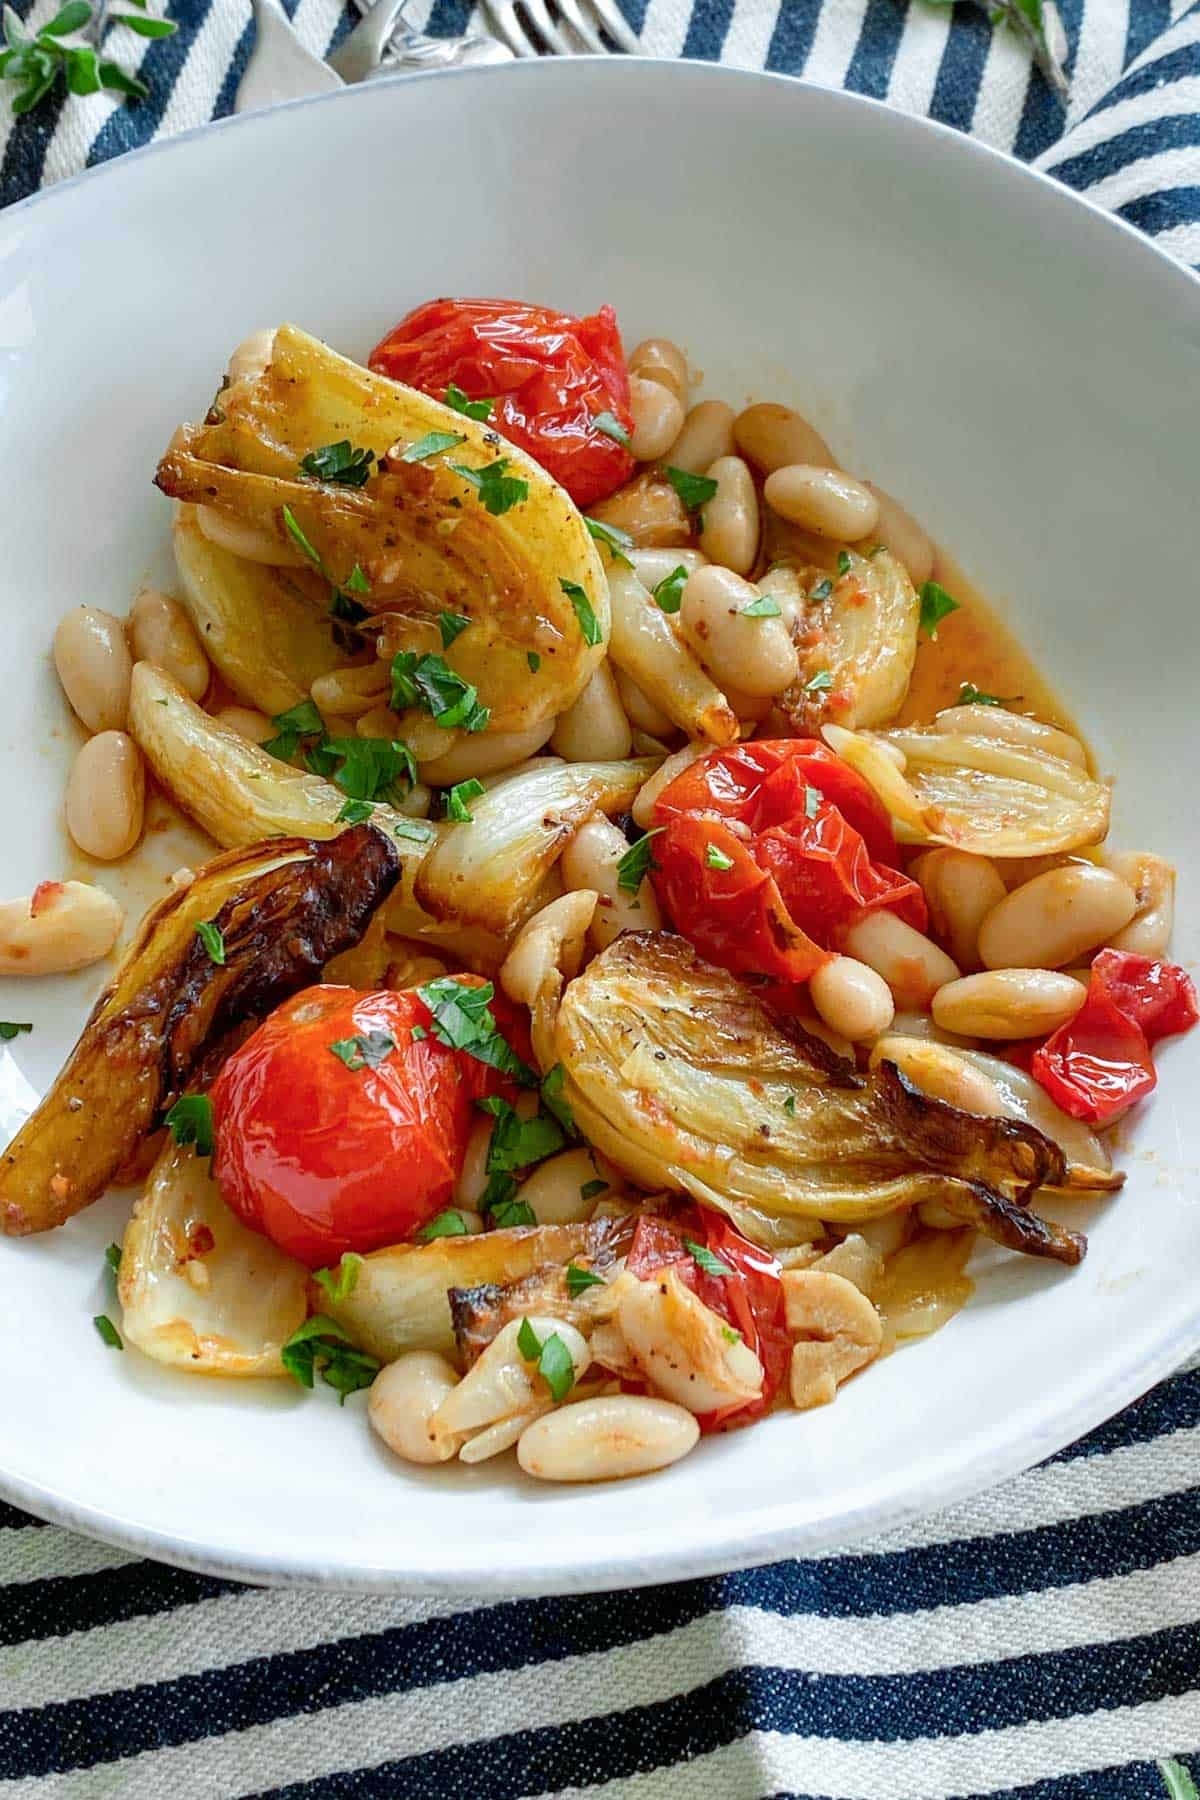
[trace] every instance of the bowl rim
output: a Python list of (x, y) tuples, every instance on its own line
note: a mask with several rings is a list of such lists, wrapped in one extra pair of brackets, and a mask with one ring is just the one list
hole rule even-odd
[[(221, 1579), (335, 1592), (421, 1595), (496, 1600), (512, 1597), (602, 1591), (703, 1577), (792, 1557), (826, 1554), (861, 1538), (903, 1529), (1025, 1471), (1100, 1425), (1200, 1351), (1200, 1295), (1189, 1315), (1170, 1318), (1159, 1336), (1121, 1375), (1063, 1380), (1054, 1407), (1019, 1439), (990, 1432), (971, 1464), (949, 1469), (930, 1464), (923, 1481), (903, 1495), (881, 1496), (869, 1491), (835, 1517), (799, 1525), (782, 1504), (714, 1530), (710, 1523), (681, 1532), (679, 1519), (651, 1527), (631, 1550), (614, 1537), (596, 1539), (597, 1550), (581, 1561), (576, 1540), (558, 1539), (517, 1572), (446, 1557), (407, 1570), (323, 1562), (298, 1553), (263, 1549), (215, 1550), (161, 1527), (138, 1523), (0, 1469), (0, 1499), (45, 1521), (133, 1553)], [(533, 69), (608, 66), (616, 79), (659, 82), (685, 78), (743, 87), (764, 82), (793, 88), (816, 108), (886, 115), (891, 128), (920, 139), (932, 133), (971, 158), (1002, 166), (1042, 192), (1041, 206), (1090, 215), (1103, 235), (1184, 295), (1200, 298), (1200, 276), (1132, 225), (1047, 173), (941, 123), (872, 98), (773, 71), (750, 69), (686, 58), (591, 56), (520, 60), (498, 67), (408, 72), (370, 83), (371, 89), (434, 78), (462, 83), (503, 78), (510, 82), (565, 80), (566, 75), (532, 74)], [(0, 247), (33, 216), (50, 215), (63, 198), (84, 185), (98, 190), (152, 157), (186, 155), (190, 143), (218, 132), (261, 129), (274, 114), (353, 104), (357, 88), (348, 88), (202, 124), (139, 147), (28, 196), (0, 212)]]

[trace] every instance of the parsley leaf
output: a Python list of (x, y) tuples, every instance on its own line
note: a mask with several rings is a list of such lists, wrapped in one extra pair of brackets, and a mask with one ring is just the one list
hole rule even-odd
[(679, 565), (652, 588), (652, 597), (663, 612), (670, 615), (678, 613), (680, 609), (682, 592), (688, 578), (688, 571), (683, 565)]
[(726, 871), (734, 867), (733, 860), (716, 846), (710, 843), (705, 848), (705, 863), (707, 867), (720, 871)]
[(324, 735), (324, 722), (318, 709), (310, 699), (272, 718), (272, 722), (278, 735), (264, 742), (262, 747), (267, 753), (284, 761), (291, 761), (303, 741), (309, 738)]
[(771, 595), (763, 595), (737, 608), (739, 614), (747, 618), (781, 617), (781, 608), (777, 599)]
[(540, 1095), (543, 1104), (570, 1136), (577, 1135), (572, 1108), (563, 1096), (565, 1073), (562, 1063), (557, 1063), (547, 1071), (540, 1084)]
[(599, 431), (617, 443), (623, 448), (628, 448), (630, 443), (630, 434), (610, 410), (604, 410), (592, 416), (592, 425)]
[(952, 612), (959, 609), (959, 603), (937, 582), (931, 580), (924, 583), (920, 592), (920, 629), (928, 634), (930, 638), (936, 641), (940, 622)]
[(519, 1353), (526, 1361), (536, 1361), (541, 1351), (541, 1344), (529, 1320), (526, 1316), (522, 1320), (517, 1337), (517, 1345)]
[(444, 395), (444, 404), (457, 413), (477, 421), (485, 421), (490, 417), (495, 401), (488, 399), (470, 400), (464, 391), (454, 383), (449, 383)]
[(0, 1021), (0, 1041), (10, 1041), (22, 1033), (31, 1033), (33, 1029), (33, 1023), (4, 1021)]
[(417, 994), (432, 1015), (432, 1031), (439, 1041), (513, 1077), (523, 1086), (537, 1087), (537, 1078), (502, 1036), (489, 1006), (496, 992), (492, 982), (470, 982), (454, 976), (444, 976), (417, 987)]
[(370, 465), (375, 459), (373, 451), (353, 447), (347, 439), (321, 447), (302, 458), (299, 465), (300, 474), (328, 483), (357, 488), (364, 486), (370, 475)]
[(349, 1071), (357, 1071), (367, 1067), (377, 1069), (397, 1047), (395, 1039), (387, 1032), (371, 1031), (331, 1042), (328, 1046), (329, 1051), (341, 1061)]
[(324, 738), (309, 762), (316, 772), (332, 776), (333, 782), (354, 801), (400, 800), (416, 784), (417, 772), (412, 754), (403, 742), (374, 738)]
[(539, 1112), (530, 1119), (522, 1119), (508, 1101), (501, 1098), (487, 1098), (477, 1104), (495, 1118), (485, 1166), (488, 1174), (524, 1169), (544, 1160), (562, 1148), (565, 1140), (559, 1121), (548, 1113)]
[(621, 891), (636, 894), (644, 878), (656, 867), (652, 854), (652, 839), (666, 827), (657, 827), (645, 833), (633, 843), (617, 863), (618, 886)]
[(313, 1270), (313, 1279), (320, 1285), (335, 1304), (345, 1301), (356, 1288), (364, 1257), (354, 1252), (344, 1252), (336, 1267)]
[(561, 1402), (574, 1384), (575, 1372), (573, 1360), (565, 1343), (557, 1333), (551, 1333), (544, 1342), (540, 1342), (529, 1320), (526, 1316), (522, 1320), (517, 1336), (517, 1347), (520, 1354), (526, 1361), (537, 1363), (539, 1372), (546, 1381), (555, 1402)]
[(224, 966), (226, 962), (226, 949), (223, 933), (213, 921), (200, 921), (195, 926), (195, 933), (199, 937), (210, 960), (214, 965)]
[(483, 784), (478, 778), (472, 777), (454, 785), (448, 791), (445, 797), (445, 809), (446, 817), (456, 822), (473, 822), (473, 815), (469, 809), (469, 802), (485, 792)]
[(573, 1299), (589, 1288), (599, 1285), (605, 1285), (603, 1278), (571, 1262), (566, 1268), (565, 1279), (568, 1293)]
[(783, 1111), (790, 1117), (795, 1117), (796, 1113), (796, 1102), (794, 1094), (789, 1094), (783, 1102)]
[(116, 1350), (123, 1350), (124, 1346), (119, 1332), (107, 1315), (93, 1316), (93, 1325), (105, 1345)]
[(338, 1393), (340, 1404), (344, 1404), (347, 1395), (371, 1384), (381, 1365), (378, 1360), (354, 1346), (342, 1326), (326, 1315), (316, 1314), (304, 1322), (281, 1349), (281, 1357), (285, 1370), (303, 1387), (313, 1389), (316, 1371)]
[(601, 629), (595, 615), (591, 602), (582, 586), (565, 578), (560, 578), (559, 583), (561, 589), (570, 601), (586, 643), (592, 647), (603, 642)]
[(837, 561), (837, 568), (839, 576), (844, 575), (850, 571), (852, 564), (852, 560), (849, 553), (845, 550), (841, 550), (838, 554)]
[(827, 577), (816, 583), (808, 595), (810, 601), (820, 601), (829, 597), (833, 589), (833, 581)]
[(313, 566), (324, 573), (324, 568), (321, 557), (303, 530), (289, 506), (285, 505), (281, 509), (284, 526), (293, 542), (300, 551)]
[(632, 567), (627, 551), (633, 547), (634, 540), (630, 534), (620, 528), (588, 516), (584, 516), (584, 524), (592, 538), (603, 545), (608, 551), (614, 561)]
[(401, 455), (400, 461), (411, 464), (428, 460), (458, 446), (466, 441), (466, 434), (437, 431), (427, 433), (408, 447)]
[(105, 1251), (105, 1262), (114, 1275), (119, 1275), (122, 1255), (121, 1246), (115, 1242), (108, 1245)]
[[(329, 615), (335, 622), (332, 629), (332, 636), (337, 647), (349, 654), (354, 654), (363, 647), (363, 637), (356, 628), (368, 618), (368, 610), (335, 586), (330, 598)], [(361, 573), (356, 564), (356, 573)]]
[(531, 1207), (525, 1202), (512, 1198), (493, 1202), (484, 1208), (497, 1226), (504, 1229), (537, 1225), (537, 1219)]
[(477, 489), (481, 500), (489, 514), (498, 517), (527, 499), (529, 482), (522, 478), (505, 475), (511, 459), (506, 457), (496, 460), (480, 469), (472, 469), (460, 464), (448, 464), (450, 468)]
[(1020, 696), (1002, 697), (983, 692), (968, 681), (961, 684), (957, 705), (978, 705), (998, 707), (1005, 707)]
[[(141, 99), (150, 93), (146, 83), (108, 59), (100, 59), (91, 43), (61, 43), (62, 37), (88, 26), (94, 11), (88, 0), (67, 0), (58, 13), (39, 29), (33, 39), (24, 34), (19, 17), (11, 7), (4, 7), (4, 39), (8, 47), (0, 50), (0, 74), (17, 88), (10, 107), (16, 117), (29, 112), (53, 89), (61, 76), (69, 93), (86, 96), (104, 88)], [(125, 23), (143, 38), (167, 38), (178, 29), (173, 21), (142, 16), (138, 13), (102, 13), (101, 26), (109, 22)], [(132, 0), (141, 9), (146, 0)]]
[(587, 1200), (595, 1198), (609, 1189), (609, 1184), (603, 1177), (598, 1177), (583, 1184), (580, 1189), (581, 1198)]
[(804, 691), (810, 693), (827, 692), (833, 688), (833, 677), (830, 670), (825, 669), (817, 672), (804, 684)]
[(527, 664), (531, 673), (537, 673), (541, 665), (541, 658), (538, 653), (531, 651), (527, 651), (526, 656)]
[(344, 585), (347, 590), (353, 593), (369, 594), (371, 590), (369, 581), (360, 566), (356, 562)]
[(1168, 1800), (1200, 1800), (1196, 1785), (1186, 1767), (1176, 1759), (1160, 1760), (1157, 1765), (1167, 1791)]
[(673, 467), (669, 465), (665, 471), (668, 480), (689, 512), (694, 512), (713, 498), (717, 491), (718, 484), (715, 479)]
[[(429, 713), (441, 728), (477, 732), (486, 729), (491, 711), (479, 704), (477, 690), (451, 669), (442, 657), (431, 653), (420, 655), (411, 651), (399, 651), (391, 661), (391, 706), (396, 711), (416, 706)], [(443, 619), (456, 617), (443, 613)], [(443, 625), (443, 642), (447, 641)]]
[(735, 1271), (706, 1247), (686, 1237), (683, 1241), (685, 1248), (693, 1258), (699, 1268), (707, 1275), (718, 1278), (732, 1275)]
[(439, 614), (439, 627), (443, 649), (448, 649), (459, 635), (471, 624), (470, 617), (442, 610)]
[(728, 1325), (723, 1325), (721, 1329), (721, 1333), (724, 1340), (732, 1345), (742, 1341), (742, 1333), (738, 1330)]
[(391, 828), (393, 836), (398, 839), (428, 844), (436, 834), (433, 828), (424, 821), (401, 818), (395, 821)]
[(462, 1235), (467, 1235), (468, 1227), (462, 1213), (456, 1209), (450, 1208), (443, 1211), (427, 1222), (416, 1234), (418, 1241), (428, 1242), (438, 1238)]
[(355, 824), (366, 822), (373, 815), (374, 805), (370, 802), (364, 800), (351, 798), (346, 800), (336, 817), (336, 822)]
[(214, 1140), (211, 1102), (207, 1094), (183, 1094), (165, 1115), (164, 1122), (178, 1145), (194, 1144), (197, 1156), (209, 1157), (213, 1154)]

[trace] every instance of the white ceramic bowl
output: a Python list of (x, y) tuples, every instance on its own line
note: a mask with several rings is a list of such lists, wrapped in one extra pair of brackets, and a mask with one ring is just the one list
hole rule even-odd
[[(60, 793), (76, 735), (53, 679), (47, 650), (56, 616), (82, 600), (124, 611), (136, 583), (163, 564), (168, 513), (149, 476), (175, 424), (205, 406), (229, 349), (251, 328), (289, 318), (359, 355), (411, 304), (440, 293), (505, 294), (579, 309), (614, 301), (628, 341), (663, 332), (684, 342), (716, 395), (795, 400), (854, 467), (899, 494), (995, 599), (1086, 721), (1104, 767), (1118, 772), (1115, 839), (1173, 854), (1182, 878), (1177, 953), (1195, 958), (1200, 905), (1194, 726), (1200, 647), (1194, 485), (1200, 458), (1200, 285), (1129, 230), (969, 140), (852, 97), (725, 69), (612, 60), (530, 64), (372, 86), (232, 122), (128, 158), (0, 216), (0, 466), (3, 470), (4, 890), (16, 894), (66, 866)], [(941, 1335), (886, 1361), (825, 1409), (712, 1441), (665, 1475), (596, 1489), (539, 1488), (509, 1466), (403, 1471), (368, 1436), (361, 1408), (278, 1384), (203, 1383), (103, 1349), (90, 1321), (106, 1304), (101, 1250), (120, 1227), (129, 1198), (108, 1200), (47, 1238), (0, 1242), (0, 1493), (35, 1512), (170, 1561), (260, 1580), (480, 1594), (588, 1589), (690, 1576), (822, 1548), (930, 1511), (1047, 1456), (1129, 1401), (1194, 1348), (1200, 1304), (1198, 1037), (1166, 1048), (1159, 1091), (1129, 1132), (1128, 1187), (1113, 1204), (1084, 1208), (1092, 1250), (1077, 1272), (1016, 1258), (992, 1259), (970, 1308)], [(0, 1050), (0, 1104), (45, 1087), (74, 1038), (99, 977), (3, 987), (0, 1017), (33, 1020), (37, 1030)], [(149, 852), (159, 879), (184, 853), (172, 842)], [(115, 884), (144, 905), (150, 890), (126, 873)]]

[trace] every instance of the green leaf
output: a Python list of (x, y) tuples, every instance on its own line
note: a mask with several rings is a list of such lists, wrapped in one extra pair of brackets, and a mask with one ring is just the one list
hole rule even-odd
[(508, 1101), (501, 1098), (489, 1098), (478, 1102), (480, 1109), (491, 1114), (495, 1120), (487, 1154), (486, 1169), (488, 1174), (505, 1173), (528, 1168), (554, 1154), (564, 1146), (564, 1135), (557, 1119), (548, 1113), (539, 1112), (530, 1119), (522, 1119)]
[(369, 594), (371, 590), (369, 581), (359, 565), (356, 562), (350, 574), (347, 578), (345, 584), (346, 589), (354, 593)]
[(580, 1189), (581, 1198), (585, 1200), (592, 1199), (609, 1190), (609, 1184), (603, 1177), (598, 1177), (583, 1184)]
[(595, 615), (591, 602), (582, 586), (565, 578), (560, 578), (559, 583), (561, 589), (570, 601), (585, 641), (591, 647), (603, 642), (601, 629)]
[(522, 1321), (517, 1336), (517, 1345), (519, 1353), (526, 1361), (536, 1361), (540, 1354), (542, 1346), (528, 1318), (524, 1317)]
[(837, 563), (837, 569), (839, 576), (844, 575), (849, 572), (852, 566), (852, 560), (850, 555), (845, 549), (838, 552)]
[(575, 1367), (567, 1345), (558, 1333), (550, 1334), (542, 1345), (538, 1363), (539, 1372), (549, 1387), (553, 1400), (558, 1403), (565, 1399), (575, 1382)]
[(705, 863), (707, 867), (720, 871), (726, 871), (734, 867), (733, 860), (716, 846), (710, 843), (705, 848)]
[(315, 1372), (320, 1372), (324, 1381), (338, 1392), (340, 1404), (344, 1404), (347, 1395), (371, 1384), (381, 1365), (378, 1360), (355, 1347), (343, 1327), (326, 1315), (316, 1314), (301, 1325), (282, 1348), (281, 1357), (285, 1370), (303, 1387), (313, 1389)]
[(490, 399), (470, 400), (463, 390), (452, 382), (445, 391), (444, 402), (450, 409), (462, 415), (477, 421), (486, 421), (490, 416), (495, 402)]
[(584, 524), (592, 538), (603, 545), (609, 552), (614, 561), (628, 566), (632, 565), (626, 552), (633, 547), (634, 540), (628, 532), (604, 522), (584, 515)]
[(74, 95), (86, 95), (99, 91), (101, 86), (97, 54), (90, 45), (64, 47), (63, 53), (68, 89)]
[(517, 1188), (516, 1179), (510, 1174), (501, 1172), (491, 1174), (487, 1179), (484, 1191), (479, 1203), (479, 1211), (486, 1216), (493, 1213), (495, 1208), (501, 1208), (515, 1203)]
[(716, 479), (668, 466), (665, 471), (668, 480), (689, 512), (695, 512), (716, 494), (718, 485)]
[(490, 515), (500, 516), (525, 500), (528, 494), (528, 483), (525, 479), (505, 475), (511, 458), (501, 458), (478, 470), (459, 464), (448, 464), (450, 468), (477, 489), (481, 500)]
[(175, 34), (178, 29), (176, 22), (164, 19), (156, 19), (137, 14), (110, 13), (108, 17), (110, 22), (124, 24), (140, 36), (149, 39), (159, 39), (169, 37)]
[(183, 1094), (165, 1115), (164, 1123), (178, 1144), (195, 1146), (196, 1154), (202, 1157), (210, 1157), (213, 1153), (214, 1139), (211, 1099), (205, 1094)]
[(957, 704), (962, 705), (979, 705), (995, 707), (1004, 707), (1021, 697), (1019, 696), (1000, 697), (982, 691), (969, 682), (961, 683)]
[(324, 723), (316, 705), (309, 699), (271, 719), (278, 735), (263, 743), (262, 747), (267, 753), (284, 761), (291, 761), (303, 740), (316, 736), (324, 736)]
[(500, 1228), (513, 1228), (537, 1225), (537, 1217), (527, 1202), (511, 1199), (493, 1203), (489, 1209), (491, 1217)]
[(350, 440), (345, 439), (321, 447), (303, 457), (298, 465), (301, 474), (322, 482), (360, 489), (370, 477), (374, 451), (352, 447)]
[(930, 580), (923, 584), (920, 593), (920, 629), (928, 634), (930, 638), (936, 641), (940, 622), (952, 612), (959, 609), (959, 603), (937, 582)]
[(413, 1042), (423, 1041), (428, 1037), (428, 1033), (425, 1027), (419, 1024), (410, 1027), (410, 1037)]
[(679, 565), (652, 588), (652, 596), (661, 611), (672, 616), (680, 611), (682, 592), (688, 578), (688, 571), (683, 565)]
[(1200, 1800), (1195, 1782), (1188, 1770), (1179, 1760), (1173, 1758), (1157, 1762), (1157, 1766), (1170, 1800)]
[(471, 624), (470, 617), (446, 611), (441, 611), (438, 620), (443, 649), (449, 649), (457, 637)]
[(124, 1346), (119, 1332), (107, 1315), (102, 1314), (93, 1317), (93, 1324), (100, 1337), (106, 1346), (119, 1351), (123, 1350)]
[(323, 1289), (333, 1303), (338, 1304), (349, 1298), (356, 1288), (364, 1258), (355, 1252), (344, 1252), (335, 1268), (322, 1268), (313, 1271), (313, 1278)]
[(541, 658), (538, 653), (531, 651), (527, 651), (526, 656), (527, 664), (531, 673), (537, 673), (541, 665)]
[(796, 1102), (794, 1094), (789, 1094), (783, 1102), (783, 1111), (790, 1117), (795, 1117), (796, 1113)]
[(628, 449), (630, 442), (630, 434), (610, 410), (605, 410), (592, 416), (593, 427), (617, 443), (623, 448)]
[(701, 1270), (709, 1276), (720, 1278), (732, 1275), (735, 1271), (706, 1247), (693, 1240), (684, 1238), (684, 1246)]
[(666, 828), (658, 827), (645, 833), (633, 843), (617, 863), (618, 886), (621, 891), (636, 894), (644, 878), (656, 867), (652, 854), (652, 840)]
[(467, 1224), (462, 1212), (452, 1208), (443, 1211), (425, 1224), (416, 1234), (418, 1241), (428, 1242), (438, 1238), (469, 1234)]
[(439, 1041), (507, 1074), (514, 1076), (522, 1086), (537, 1087), (537, 1078), (516, 1054), (500, 1032), (490, 1008), (495, 991), (493, 982), (473, 983), (454, 976), (444, 976), (418, 987), (416, 993), (432, 1014), (432, 1030)]
[(392, 833), (397, 839), (429, 844), (436, 835), (435, 829), (427, 823), (417, 820), (399, 819), (392, 825)]
[(31, 41), (23, 29), (23, 22), (12, 6), (4, 5), (0, 15), (5, 41), (12, 50), (18, 50), (28, 45)]
[(572, 1108), (564, 1097), (565, 1071), (561, 1063), (556, 1063), (545, 1073), (540, 1085), (540, 1096), (543, 1104), (570, 1136), (577, 1136)]
[(311, 564), (319, 570), (324, 570), (320, 556), (303, 530), (289, 506), (284, 505), (281, 510), (283, 523), (288, 534), (296, 546)]
[(804, 691), (810, 693), (828, 692), (833, 688), (833, 677), (830, 670), (825, 669), (817, 672), (804, 684)]
[(226, 948), (223, 933), (212, 921), (200, 921), (195, 926), (195, 933), (199, 937), (210, 960), (214, 965), (224, 966), (226, 962)]
[(568, 1294), (575, 1298), (591, 1287), (606, 1285), (603, 1278), (571, 1262), (566, 1269), (565, 1278)]
[(764, 595), (746, 603), (736, 610), (745, 618), (781, 617), (781, 608), (777, 599), (771, 595)]
[(150, 89), (140, 78), (129, 74), (112, 60), (101, 60), (99, 67), (100, 82), (103, 87), (136, 99), (143, 99), (149, 96)]
[(446, 817), (453, 821), (465, 823), (473, 822), (473, 815), (469, 809), (469, 802), (484, 792), (483, 783), (476, 778), (469, 778), (450, 787), (445, 797), (445, 809)]
[(105, 1261), (108, 1268), (114, 1275), (119, 1275), (122, 1255), (121, 1246), (114, 1242), (107, 1246), (105, 1252)]
[(721, 1333), (724, 1340), (732, 1345), (742, 1341), (742, 1333), (736, 1329), (728, 1325), (723, 1325), (721, 1329)]
[(359, 799), (347, 799), (337, 815), (336, 822), (345, 822), (351, 824), (356, 824), (365, 822), (373, 816), (374, 806), (371, 802)]
[(415, 762), (406, 744), (392, 739), (356, 738), (324, 738), (309, 763), (319, 773), (331, 775), (336, 785), (352, 799), (361, 801), (402, 800), (416, 783), (417, 775)]
[(32, 1023), (22, 1022), (0, 1021), (0, 1041), (10, 1041), (23, 1033), (31, 1033), (33, 1029)]
[(467, 441), (465, 434), (454, 433), (434, 430), (426, 434), (408, 447), (401, 457), (402, 462), (412, 464), (429, 460)]
[(829, 597), (833, 590), (833, 583), (830, 578), (826, 577), (816, 583), (810, 592), (809, 597), (810, 601), (821, 601)]
[(39, 35), (56, 37), (80, 30), (88, 23), (92, 16), (92, 7), (87, 0), (67, 0), (67, 2), (51, 20), (40, 28)]
[[(23, 116), (34, 108), (55, 85), (60, 67), (59, 61), (50, 53), (40, 54), (32, 49), (18, 54), (22, 63), (22, 75), (18, 78), (26, 80), (26, 84), (12, 101), (13, 116)], [(15, 65), (18, 59), (16, 55), (13, 60)]]
[[(400, 651), (393, 658), (391, 664), (391, 707), (398, 712), (414, 706), (428, 712), (441, 728), (477, 732), (485, 729), (490, 719), (490, 710), (479, 703), (477, 690), (448, 666), (443, 658), (435, 654)], [(442, 614), (444, 620), (458, 615)]]
[(349, 1071), (358, 1071), (366, 1067), (378, 1069), (397, 1047), (395, 1039), (387, 1032), (371, 1031), (331, 1042), (328, 1046), (329, 1051), (343, 1063)]

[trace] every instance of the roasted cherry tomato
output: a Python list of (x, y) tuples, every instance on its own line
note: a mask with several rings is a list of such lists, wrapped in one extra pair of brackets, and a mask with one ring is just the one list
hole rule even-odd
[(1195, 986), (1180, 967), (1129, 953), (1103, 949), (1093, 960), (1087, 998), (1081, 1010), (1034, 1051), (1029, 1063), (1030, 1071), (1064, 1112), (1093, 1124), (1106, 1124), (1154, 1089), (1157, 1079), (1150, 1046), (1161, 1037), (1187, 1030), (1200, 1016)]
[[(448, 1204), (463, 1159), (476, 1097), (513, 1091), (495, 1069), (441, 1043), (431, 1030), (431, 1014), (416, 992), (368, 992), (337, 986), (317, 986), (295, 996), (274, 1012), (225, 1063), (211, 1089), (215, 1142), (213, 1172), (228, 1203), (244, 1222), (311, 1267), (331, 1265), (347, 1250), (363, 1252), (406, 1239)], [(509, 1021), (493, 1011), (502, 1032)], [(478, 977), (462, 976), (464, 984), (477, 985)]]
[(1190, 1028), (1200, 1017), (1200, 1007), (1194, 982), (1180, 966), (1131, 953), (1105, 949), (1098, 953), (1091, 966), (1092, 980), (1102, 982), (1117, 1008), (1142, 1029), (1151, 1045), (1163, 1037), (1178, 1034)]
[[(653, 847), (655, 891), (672, 922), (707, 959), (735, 973), (787, 985), (807, 982), (852, 923), (866, 912), (887, 909), (922, 931), (928, 921), (920, 887), (888, 864), (897, 852), (888, 816), (865, 782), (816, 741), (750, 743), (709, 754), (688, 767), (658, 796), (653, 822), (663, 827)], [(749, 840), (731, 829), (734, 824), (750, 831)]]
[[(725, 1426), (747, 1424), (768, 1410), (788, 1373), (792, 1345), (787, 1331), (780, 1265), (769, 1253), (750, 1242), (723, 1216), (708, 1209), (690, 1207), (668, 1219), (644, 1214), (638, 1221), (626, 1260), (626, 1270), (642, 1279), (651, 1279), (655, 1270), (670, 1264), (684, 1284), (741, 1335), (763, 1364), (764, 1382), (761, 1398), (744, 1405), (736, 1405), (699, 1417), (701, 1430), (709, 1433)], [(688, 1239), (703, 1246), (731, 1271), (724, 1276), (705, 1273), (687, 1246)]]
[(470, 399), (494, 401), (489, 421), (508, 440), (533, 456), (583, 508), (609, 495), (631, 477), (635, 465), (626, 448), (594, 422), (607, 413), (626, 432), (632, 431), (628, 376), (615, 314), (610, 306), (585, 319), (516, 301), (442, 298), (423, 305), (404, 317), (371, 352), (369, 368), (442, 400), (452, 383)]

